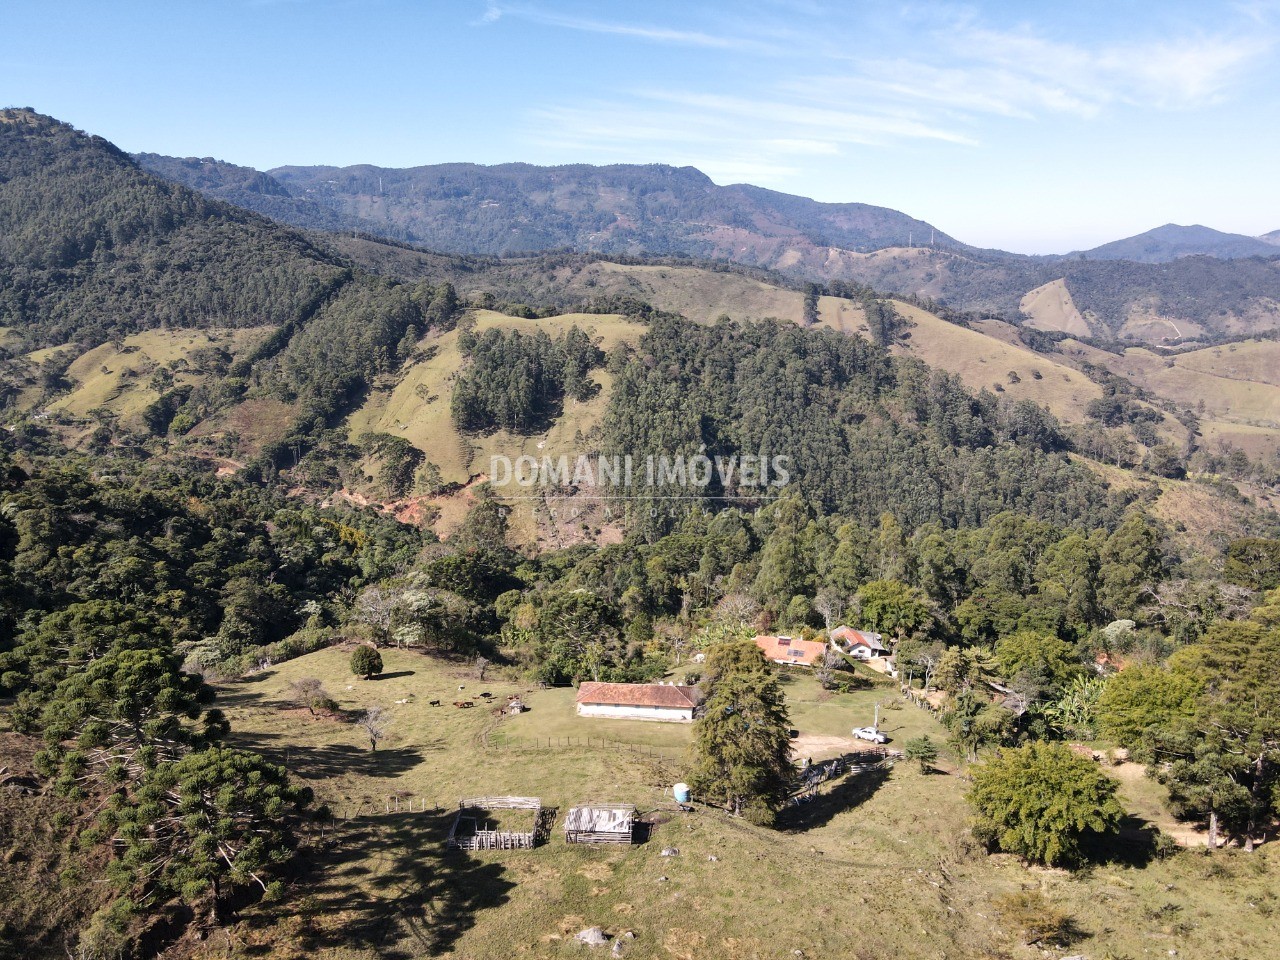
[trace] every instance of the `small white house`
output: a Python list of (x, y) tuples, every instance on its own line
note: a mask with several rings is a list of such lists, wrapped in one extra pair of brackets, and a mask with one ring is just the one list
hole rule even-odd
[(576, 700), (576, 712), (582, 716), (607, 718), (636, 719), (675, 722), (690, 722), (701, 699), (701, 691), (695, 686), (668, 684), (643, 684), (584, 682), (580, 686)]
[(858, 630), (845, 626), (840, 626), (830, 632), (831, 641), (842, 651), (858, 660), (870, 660), (889, 656), (892, 652), (882, 644), (882, 635), (873, 632)]

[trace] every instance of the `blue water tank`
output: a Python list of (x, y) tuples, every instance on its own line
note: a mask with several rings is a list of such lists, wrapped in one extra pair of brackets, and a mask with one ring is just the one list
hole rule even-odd
[(673, 788), (673, 793), (676, 801), (682, 804), (690, 802), (691, 796), (691, 792), (689, 786), (684, 783), (676, 783)]

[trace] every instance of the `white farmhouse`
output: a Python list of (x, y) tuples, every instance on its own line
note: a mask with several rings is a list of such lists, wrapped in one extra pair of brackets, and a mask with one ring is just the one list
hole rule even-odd
[(670, 684), (643, 684), (584, 682), (580, 686), (576, 700), (578, 714), (582, 716), (608, 718), (652, 720), (674, 722), (689, 722), (693, 720), (695, 710), (701, 700), (701, 692), (697, 686)]

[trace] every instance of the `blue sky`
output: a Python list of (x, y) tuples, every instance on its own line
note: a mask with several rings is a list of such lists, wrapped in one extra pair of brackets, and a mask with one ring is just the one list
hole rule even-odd
[(285, 163), (404, 166), (450, 161), (560, 163), (662, 162), (700, 167), (718, 183), (747, 182), (828, 201), (857, 201), (900, 208), (967, 242), (1036, 254), (1085, 248), (1169, 222), (1194, 223), (1254, 235), (1280, 227), (1280, 0), (1136, 2), (881, 3), (804, 0), (616, 3), (573, 0), (180, 0), (112, 3), (5, 0), (0, 9), (8, 40), (0, 60), (0, 101), (49, 113), (133, 151), (216, 157), (265, 169)]

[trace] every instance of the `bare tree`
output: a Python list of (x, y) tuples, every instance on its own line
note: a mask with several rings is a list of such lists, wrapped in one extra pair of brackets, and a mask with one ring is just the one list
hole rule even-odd
[(386, 737), (386, 732), (390, 722), (390, 717), (386, 710), (379, 706), (372, 706), (365, 710), (357, 721), (357, 725), (362, 729), (369, 739), (371, 752), (376, 751), (378, 743)]
[(748, 594), (736, 592), (727, 594), (716, 603), (714, 616), (716, 620), (723, 624), (738, 626), (745, 626), (751, 623), (760, 612), (760, 605)]
[(844, 657), (835, 650), (828, 647), (817, 667), (815, 675), (823, 689), (832, 690), (837, 684), (836, 671), (848, 670), (848, 664)]
[(318, 707), (332, 699), (323, 686), (322, 681), (316, 678), (302, 678), (292, 682), (288, 689), (290, 698), (296, 705), (306, 707), (310, 713), (314, 716)]
[(373, 586), (364, 590), (356, 600), (354, 612), (354, 620), (370, 628), (375, 644), (385, 644), (389, 639), (398, 602), (398, 597), (394, 591)]
[(817, 593), (812, 605), (814, 610), (823, 617), (825, 627), (828, 632), (836, 626), (843, 616), (846, 604), (844, 597), (838, 592), (827, 587)]

